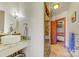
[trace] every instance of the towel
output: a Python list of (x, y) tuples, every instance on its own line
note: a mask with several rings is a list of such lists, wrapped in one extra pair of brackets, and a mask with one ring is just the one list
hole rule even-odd
[(70, 36), (69, 43), (69, 48), (68, 48), (70, 52), (75, 52), (75, 33), (71, 32), (70, 33), (69, 38)]

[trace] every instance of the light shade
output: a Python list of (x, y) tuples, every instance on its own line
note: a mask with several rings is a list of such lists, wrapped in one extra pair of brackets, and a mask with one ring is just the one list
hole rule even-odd
[(53, 7), (54, 9), (58, 9), (60, 6), (60, 4), (56, 3), (58, 4), (54, 4)]

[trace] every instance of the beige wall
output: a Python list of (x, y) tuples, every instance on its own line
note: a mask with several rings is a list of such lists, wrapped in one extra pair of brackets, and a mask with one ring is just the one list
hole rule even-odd
[[(73, 31), (74, 33), (78, 33), (79, 35), (79, 3), (72, 3), (69, 10), (69, 17), (74, 13), (72, 12), (76, 11), (76, 22), (72, 23), (71, 21), (71, 26), (70, 31)], [(74, 30), (72, 30), (72, 29), (73, 29)]]

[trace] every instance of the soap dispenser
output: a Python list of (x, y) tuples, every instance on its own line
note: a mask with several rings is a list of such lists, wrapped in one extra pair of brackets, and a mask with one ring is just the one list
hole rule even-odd
[(13, 24), (10, 24), (10, 29), (9, 33), (12, 34), (13, 32), (13, 26), (12, 28)]

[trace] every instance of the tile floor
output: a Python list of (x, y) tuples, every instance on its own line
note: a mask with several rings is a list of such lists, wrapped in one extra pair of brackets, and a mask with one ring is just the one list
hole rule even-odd
[(71, 55), (66, 48), (64, 48), (61, 42), (56, 43), (58, 44), (51, 45), (51, 50), (49, 58), (50, 57), (71, 57)]

